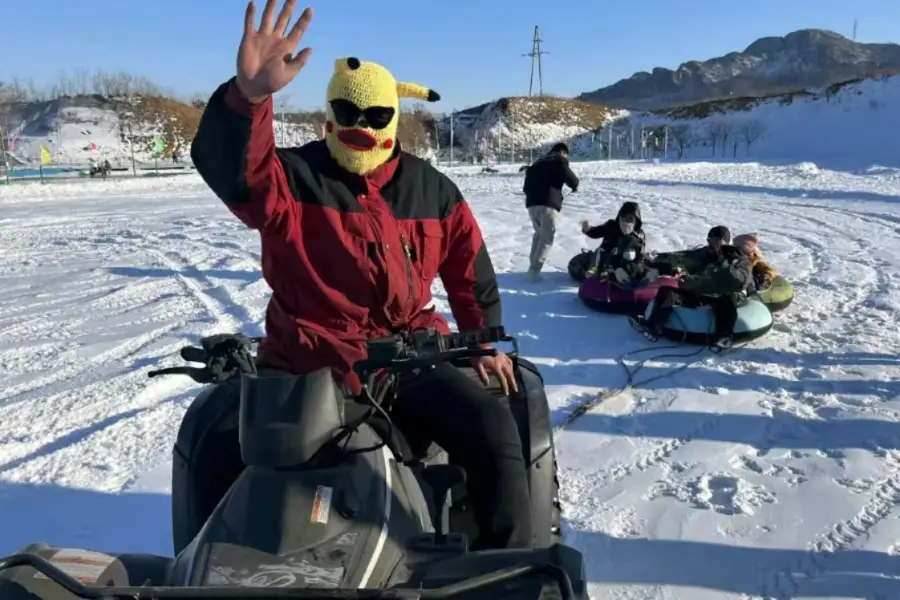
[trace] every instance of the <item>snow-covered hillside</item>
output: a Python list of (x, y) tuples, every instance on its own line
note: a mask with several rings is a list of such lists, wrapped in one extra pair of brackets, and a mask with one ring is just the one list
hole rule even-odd
[[(611, 110), (600, 105), (569, 99), (550, 96), (504, 98), (453, 113), (452, 120), (454, 161), (476, 161), (479, 155), (488, 162), (526, 160), (532, 153), (544, 151), (555, 142), (580, 138), (585, 134), (595, 130), (611, 119), (615, 119), (621, 111)], [(438, 121), (442, 160), (448, 159), (451, 135), (451, 116), (446, 116)]]
[[(84, 166), (91, 160), (108, 159), (115, 166), (130, 164), (133, 157), (137, 163), (149, 164), (155, 160), (154, 137), (159, 136), (165, 141), (164, 160), (169, 161), (176, 151), (185, 159), (201, 113), (201, 109), (166, 98), (148, 98), (108, 99), (95, 95), (41, 102), (30, 102), (8, 105), (0, 115), (3, 143), (9, 154), (8, 158), (12, 167), (38, 164), (42, 145), (50, 151), (53, 164), (71, 166)], [(320, 136), (311, 124), (284, 123), (276, 117), (275, 124), (276, 144), (285, 146), (298, 145)]]
[(900, 138), (895, 129), (900, 120), (900, 76), (876, 78), (834, 86), (824, 90), (801, 92), (764, 99), (738, 99), (689, 107), (662, 114), (621, 112), (617, 119), (594, 135), (586, 133), (573, 142), (585, 158), (596, 158), (604, 154), (599, 144), (607, 138), (610, 126), (619, 137), (631, 128), (657, 132), (662, 140), (664, 136), (664, 127), (668, 127), (668, 157), (708, 160), (715, 157), (783, 162), (814, 161), (820, 166), (859, 168), (874, 165), (900, 166)]

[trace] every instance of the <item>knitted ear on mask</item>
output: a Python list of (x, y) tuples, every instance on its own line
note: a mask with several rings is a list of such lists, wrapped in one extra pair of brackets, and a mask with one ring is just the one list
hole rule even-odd
[(441, 97), (432, 90), (412, 83), (398, 82), (388, 70), (380, 65), (351, 57), (339, 59), (335, 62), (335, 69), (327, 89), (326, 118), (326, 143), (331, 155), (340, 166), (349, 172), (364, 175), (372, 171), (389, 160), (395, 150), (399, 116), (399, 98), (411, 98), (431, 102), (437, 102)]

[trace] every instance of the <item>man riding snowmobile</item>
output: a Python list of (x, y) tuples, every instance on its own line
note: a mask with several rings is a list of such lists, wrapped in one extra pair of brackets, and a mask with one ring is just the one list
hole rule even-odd
[[(327, 90), (326, 138), (297, 148), (275, 149), (272, 96), (287, 85), (304, 67), (312, 51), (307, 48), (290, 58), (313, 15), (309, 8), (288, 32), (294, 2), (289, 0), (273, 25), (274, 1), (267, 2), (259, 32), (254, 30), (253, 9), (248, 9), (235, 77), (218, 88), (207, 104), (191, 149), (192, 160), (206, 183), (236, 217), (261, 234), (263, 276), (273, 292), (266, 314), (266, 338), (260, 343), (258, 361), (264, 369), (304, 375), (324, 367), (330, 368), (351, 393), (358, 393), (362, 384), (351, 367), (365, 357), (367, 339), (430, 328), (449, 333), (447, 321), (434, 310), (430, 289), (439, 275), (446, 289), (452, 312), (461, 332), (501, 325), (501, 302), (493, 266), (476, 220), (456, 185), (431, 165), (401, 150), (397, 136), (400, 97), (437, 102), (439, 95), (426, 87), (397, 81), (384, 66), (350, 57), (338, 60)], [(472, 548), (529, 547), (532, 539), (528, 484), (520, 439), (511, 413), (477, 383), (448, 364), (401, 377), (390, 411), (397, 424), (425, 432), (465, 469), (475, 518), (481, 534)], [(212, 507), (241, 471), (237, 435), (220, 438), (218, 473), (204, 474)], [(484, 384), (495, 374), (506, 393), (517, 388), (511, 358), (500, 353), (471, 360)]]
[(679, 288), (661, 288), (655, 299), (652, 312), (645, 321), (636, 320), (651, 340), (658, 338), (675, 306), (695, 307), (702, 306), (711, 306), (715, 317), (715, 332), (718, 345), (729, 345), (737, 317), (737, 308), (745, 301), (747, 294), (755, 289), (750, 262), (742, 250), (729, 244), (731, 240), (731, 233), (726, 226), (715, 226), (708, 232), (707, 246), (677, 255), (670, 267), (688, 274), (681, 280)]

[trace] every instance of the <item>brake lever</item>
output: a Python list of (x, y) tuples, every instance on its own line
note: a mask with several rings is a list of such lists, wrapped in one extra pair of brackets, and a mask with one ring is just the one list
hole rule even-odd
[(154, 378), (159, 376), (172, 375), (186, 375), (196, 382), (203, 384), (212, 382), (213, 378), (207, 369), (203, 368), (186, 366), (179, 366), (150, 371), (147, 374), (149, 378)]

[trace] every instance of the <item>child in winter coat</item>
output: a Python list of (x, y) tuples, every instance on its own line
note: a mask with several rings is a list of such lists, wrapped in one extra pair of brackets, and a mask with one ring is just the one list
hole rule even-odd
[(748, 233), (736, 236), (733, 241), (733, 244), (742, 250), (747, 255), (751, 265), (753, 277), (757, 288), (760, 291), (767, 289), (771, 286), (773, 279), (777, 274), (774, 268), (767, 263), (758, 247), (759, 242), (761, 237), (759, 233)]
[(582, 233), (592, 239), (601, 239), (602, 243), (594, 255), (591, 266), (586, 271), (587, 276), (603, 273), (610, 275), (622, 285), (639, 280), (645, 276), (647, 270), (644, 263), (645, 245), (645, 235), (643, 231), (640, 207), (637, 202), (629, 201), (621, 205), (615, 219), (610, 219), (600, 225), (592, 226), (589, 221), (582, 221), (581, 226)]

